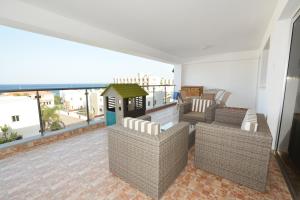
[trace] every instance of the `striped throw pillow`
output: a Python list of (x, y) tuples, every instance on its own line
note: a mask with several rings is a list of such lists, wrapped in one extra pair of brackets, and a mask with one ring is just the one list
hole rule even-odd
[(128, 117), (127, 117), (123, 119), (123, 125), (125, 128), (129, 128), (129, 129), (144, 133), (147, 133), (151, 135), (158, 135), (160, 132), (160, 125), (159, 123), (151, 122), (144, 120)]
[(248, 109), (243, 120), (241, 128), (243, 130), (254, 132), (256, 132), (258, 127), (257, 118), (256, 112), (254, 110)]
[(192, 104), (192, 111), (195, 112), (205, 112), (206, 108), (208, 108), (211, 104), (212, 106), (212, 100), (204, 99), (193, 99)]

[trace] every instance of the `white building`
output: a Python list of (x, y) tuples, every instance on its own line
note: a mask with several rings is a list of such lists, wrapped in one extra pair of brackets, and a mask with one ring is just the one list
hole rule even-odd
[(39, 135), (40, 126), (39, 125), (39, 117), (38, 110), (37, 101), (30, 98), (26, 96), (0, 96), (0, 126), (7, 125), (13, 129), (13, 131), (17, 131), (19, 134), (23, 135), (23, 139), (24, 138), (32, 136)]
[(96, 89), (94, 90), (90, 90), (89, 93), (89, 110), (90, 114), (92, 117), (96, 117), (100, 116), (104, 114), (103, 99), (102, 95), (101, 97), (102, 91), (105, 89), (99, 89), (101, 90)]
[(164, 105), (164, 98), (165, 96), (164, 91), (156, 91), (154, 92), (154, 96), (153, 98), (153, 93), (151, 92), (150, 91), (148, 96), (147, 94), (146, 101), (146, 109), (150, 109), (154, 107), (158, 107)]
[[(161, 87), (159, 86), (150, 86), (148, 87), (144, 87), (144, 88), (149, 94), (146, 98), (146, 109), (150, 109), (154, 107), (158, 107), (164, 105), (165, 93), (166, 91), (166, 102), (169, 103), (171, 102), (171, 98), (174, 91), (174, 87), (172, 86)], [(136, 83), (140, 85), (140, 86), (157, 85), (169, 85), (173, 84), (173, 79), (168, 79), (161, 77), (151, 75), (147, 74), (142, 75), (138, 73), (138, 74), (133, 76), (115, 77), (114, 79), (114, 83)], [(154, 89), (154, 94), (153, 92)]]
[[(50, 107), (54, 107), (55, 105), (54, 98), (54, 94), (50, 91), (39, 91), (40, 101), (41, 106), (46, 105), (44, 106)], [(15, 92), (5, 93), (2, 95), (7, 96), (25, 96), (29, 97), (34, 100), (36, 99), (36, 95), (37, 95), (36, 91), (28, 91), (24, 92)]]
[(85, 90), (61, 90), (60, 92), (60, 96), (62, 99), (65, 109), (69, 110), (70, 111), (81, 109), (86, 107), (86, 101)]
[(40, 91), (39, 94), (41, 96), (40, 101), (41, 105), (45, 105), (49, 107), (54, 107), (55, 105), (54, 98), (54, 94), (52, 92), (48, 91)]
[(139, 74), (131, 76), (115, 77), (113, 80), (114, 83), (136, 83), (140, 85), (140, 86), (151, 85), (169, 85), (173, 84), (173, 79), (169, 79), (161, 77), (151, 75), (147, 74), (143, 74), (137, 73)]

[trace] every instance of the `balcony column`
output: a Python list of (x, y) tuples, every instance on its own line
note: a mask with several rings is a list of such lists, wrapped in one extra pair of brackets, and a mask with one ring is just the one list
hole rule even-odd
[(182, 78), (182, 64), (175, 64), (174, 67), (174, 80), (175, 88), (175, 92), (179, 92), (181, 88)]

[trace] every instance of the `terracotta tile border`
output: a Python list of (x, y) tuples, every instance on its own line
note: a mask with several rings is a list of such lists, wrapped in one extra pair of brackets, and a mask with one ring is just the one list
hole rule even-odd
[(96, 129), (105, 127), (105, 123), (103, 122), (99, 122), (101, 123), (93, 123), (88, 125), (84, 125), (73, 127), (68, 128), (64, 130), (49, 133), (43, 136), (38, 136), (22, 140), (18, 140), (10, 143), (2, 144), (0, 147), (0, 160), (13, 155), (19, 152), (23, 152), (28, 151), (41, 145), (44, 145), (69, 138), (75, 136), (83, 134), (88, 133), (88, 132)]

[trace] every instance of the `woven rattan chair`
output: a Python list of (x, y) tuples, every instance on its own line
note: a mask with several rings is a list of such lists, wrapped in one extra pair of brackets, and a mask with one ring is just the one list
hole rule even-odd
[(265, 191), (266, 186), (272, 139), (265, 117), (261, 114), (257, 114), (258, 124), (258, 128), (257, 132), (252, 132), (241, 130), (241, 125), (247, 109), (225, 108), (216, 109), (215, 121), (210, 124), (200, 122), (196, 126), (195, 157), (195, 163), (196, 167), (226, 178), (230, 180), (248, 187), (261, 191)]
[(186, 165), (188, 156), (188, 138), (189, 124), (185, 122), (181, 122), (177, 124), (156, 136), (122, 127), (122, 125), (118, 124), (108, 128), (108, 144), (109, 164), (109, 168), (111, 172), (149, 196), (156, 199), (160, 198)]
[(212, 105), (207, 108), (206, 108), (205, 112), (193, 112), (192, 109), (192, 102), (185, 102), (180, 104), (179, 105), (179, 121), (183, 121), (195, 124), (198, 122), (204, 122), (211, 123), (213, 120), (214, 122), (215, 110), (218, 106), (214, 101)]

